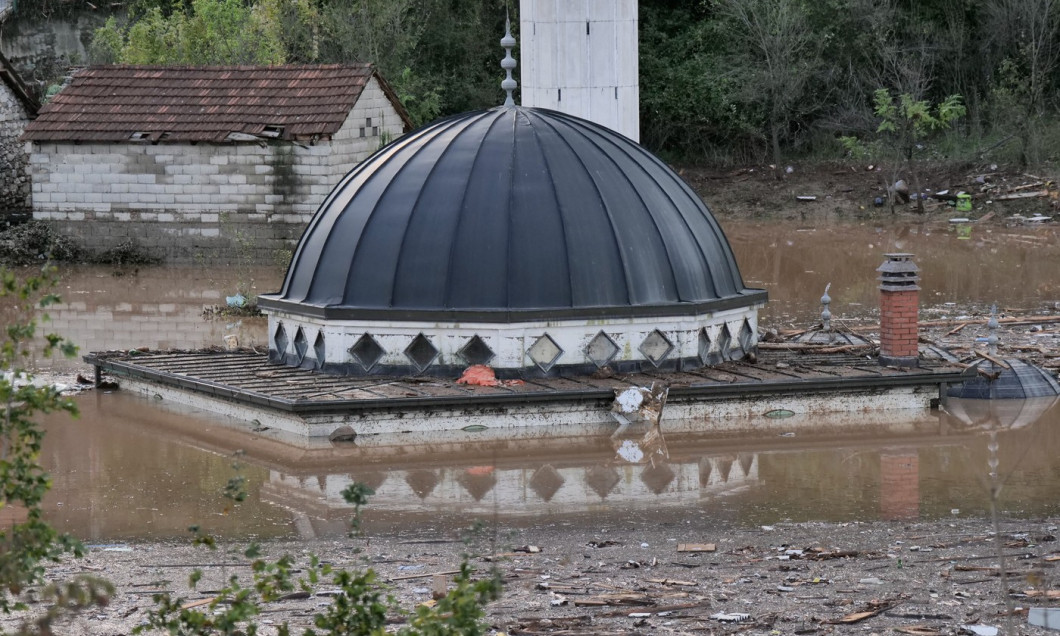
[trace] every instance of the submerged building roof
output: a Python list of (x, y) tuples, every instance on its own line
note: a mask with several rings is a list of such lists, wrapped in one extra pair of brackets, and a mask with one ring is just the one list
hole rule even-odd
[(701, 199), (669, 167), (634, 142), (606, 128), (573, 116), (547, 110), (510, 106), (455, 116), (398, 139), (349, 173), (323, 203), (301, 239), (280, 292), (260, 297), (260, 307), (331, 319), (427, 319), (510, 322), (518, 320), (697, 314), (764, 303), (766, 291), (746, 288), (725, 235)]
[(23, 138), (32, 141), (124, 142), (129, 140), (179, 142), (221, 142), (231, 140), (232, 133), (290, 140), (332, 136), (340, 128), (371, 78), (375, 76), (409, 130), (412, 124), (396, 96), (370, 63), (339, 65), (261, 66), (153, 66), (117, 65), (88, 67), (74, 75), (70, 83), (41, 108), (39, 116), (27, 129)]

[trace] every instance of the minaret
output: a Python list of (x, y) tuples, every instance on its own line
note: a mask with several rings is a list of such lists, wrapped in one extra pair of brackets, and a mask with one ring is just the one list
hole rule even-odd
[(553, 109), (596, 122), (639, 142), (638, 13), (638, 0), (520, 0), (521, 82), (521, 104), (525, 106)]

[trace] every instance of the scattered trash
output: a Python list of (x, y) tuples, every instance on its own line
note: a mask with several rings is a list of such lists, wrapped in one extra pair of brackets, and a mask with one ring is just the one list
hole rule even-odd
[(868, 578), (864, 578), (860, 579), (859, 583), (867, 585), (881, 585), (885, 582), (880, 579), (875, 577), (870, 577)]
[(468, 367), (457, 381), (458, 384), (481, 386), (497, 386), (501, 383), (496, 378), (494, 370), (490, 366), (480, 364)]
[[(616, 452), (621, 459), (631, 463), (640, 463), (648, 460), (654, 468), (656, 455), (668, 460), (669, 454), (661, 429), (661, 419), (668, 393), (668, 387), (661, 383), (653, 383), (652, 388), (635, 387), (615, 392), (615, 398), (610, 412), (620, 426), (610, 435)], [(647, 425), (648, 429), (640, 439), (625, 439), (623, 437), (632, 425)]]
[(956, 195), (956, 210), (963, 212), (968, 212), (972, 210), (972, 198), (970, 194), (963, 192), (961, 192)]
[(973, 634), (976, 636), (997, 636), (1000, 630), (996, 627), (979, 624), (975, 625), (961, 625), (960, 630), (965, 633)]
[(887, 601), (874, 601), (868, 604), (871, 609), (848, 614), (838, 619), (834, 620), (822, 621), (828, 624), (850, 624), (857, 623), (876, 616), (893, 607), (894, 603)]
[(1060, 631), (1060, 608), (1030, 608), (1028, 612), (1028, 623), (1032, 625)]
[(448, 592), (448, 575), (441, 573), (436, 573), (431, 576), (431, 590), (432, 598), (437, 601), (447, 596)]
[(246, 306), (247, 298), (243, 295), (238, 293), (233, 296), (226, 296), (226, 302), (227, 306), (241, 308)]
[(721, 612), (710, 615), (710, 618), (722, 622), (743, 622), (750, 619), (750, 615), (745, 613), (728, 613)]
[(817, 200), (817, 195), (798, 195), (794, 198), (800, 202), (812, 202)]
[(677, 552), (695, 553), (710, 552), (716, 552), (716, 544), (712, 543), (683, 543), (677, 545)]
[(899, 201), (903, 203), (908, 203), (910, 199), (908, 185), (904, 180), (900, 179), (888, 188), (888, 194), (894, 197)]
[(337, 428), (329, 434), (329, 441), (333, 443), (342, 443), (353, 442), (356, 440), (357, 434), (353, 428), (347, 425), (345, 425)]

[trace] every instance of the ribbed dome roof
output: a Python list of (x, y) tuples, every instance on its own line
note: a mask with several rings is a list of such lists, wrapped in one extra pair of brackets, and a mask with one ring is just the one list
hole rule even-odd
[(517, 107), (501, 107), (447, 118), (397, 140), (349, 172), (320, 207), (298, 244), (281, 292), (263, 298), (262, 307), (336, 319), (386, 318), (515, 321), (520, 319), (690, 314), (764, 302), (765, 291), (746, 288), (724, 233), (699, 197), (666, 165), (632, 141), (599, 125), (554, 111)]

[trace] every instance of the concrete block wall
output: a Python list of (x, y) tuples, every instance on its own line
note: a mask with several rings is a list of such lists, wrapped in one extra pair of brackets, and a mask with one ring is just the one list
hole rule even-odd
[(111, 144), (29, 143), (27, 148), (32, 185), (33, 218), (52, 222), (59, 231), (78, 238), (89, 251), (100, 252), (130, 241), (172, 263), (206, 261), (274, 263), (278, 254), (293, 248), (309, 220), (341, 177), (378, 147), (378, 136), (360, 138), (360, 130), (369, 116), (381, 129), (401, 131), (401, 120), (374, 79), (335, 138), (307, 144), (272, 141), (213, 144)]
[(27, 158), (19, 140), (28, 122), (28, 116), (22, 104), (6, 84), (0, 83), (0, 176), (0, 214), (7, 212), (23, 212), (29, 210), (31, 201), (30, 179), (27, 170)]
[(332, 140), (331, 169), (330, 173), (333, 185), (338, 183), (343, 176), (364, 159), (380, 148), (384, 141), (392, 141), (403, 134), (403, 122), (375, 78), (371, 77), (350, 115)]

